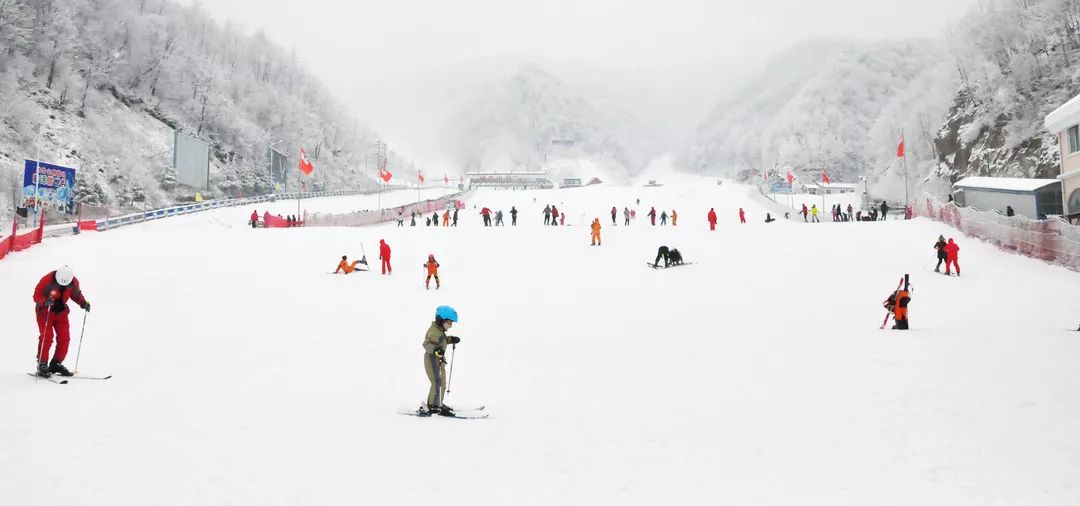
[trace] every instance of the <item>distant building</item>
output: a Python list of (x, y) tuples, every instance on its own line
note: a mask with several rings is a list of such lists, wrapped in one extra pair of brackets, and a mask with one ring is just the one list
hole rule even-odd
[(956, 205), (967, 206), (986, 211), (996, 210), (1004, 215), (1008, 206), (1012, 207), (1017, 216), (1023, 216), (1033, 219), (1039, 219), (1052, 215), (1062, 215), (1061, 182), (1057, 179), (1002, 178), (996, 177), (966, 177), (953, 184), (953, 193)]
[(817, 195), (821, 194), (854, 193), (856, 190), (856, 184), (852, 183), (822, 183), (812, 182), (802, 185), (805, 193)]
[(594, 177), (585, 185), (588, 186), (602, 184), (603, 182), (602, 180), (596, 177)]
[(1061, 181), (1063, 213), (1072, 223), (1080, 219), (1080, 96), (1077, 96), (1047, 116), (1044, 123), (1046, 128), (1057, 137), (1061, 161), (1059, 180)]
[(490, 172), (467, 172), (465, 176), (469, 189), (481, 187), (524, 188), (552, 189), (554, 185), (547, 177), (547, 172), (516, 172), (492, 171)]
[(581, 179), (575, 178), (567, 178), (563, 180), (561, 187), (564, 188), (574, 188), (582, 186)]

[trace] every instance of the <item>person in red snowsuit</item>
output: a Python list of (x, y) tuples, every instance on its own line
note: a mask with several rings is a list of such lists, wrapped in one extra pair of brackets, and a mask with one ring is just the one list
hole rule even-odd
[(485, 207), (481, 210), (482, 219), (484, 226), (491, 226), (491, 217), (490, 219), (491, 212), (489, 208)]
[[(89, 313), (90, 305), (81, 291), (79, 283), (70, 267), (64, 266), (59, 269), (48, 273), (37, 284), (33, 294), (36, 318), (39, 330), (38, 349), (38, 374), (47, 377), (55, 372), (66, 377), (73, 375), (62, 364), (67, 354), (70, 340), (69, 327), (69, 309), (67, 305), (68, 300), (72, 300)], [(48, 357), (55, 336), (56, 348), (51, 363)]]
[(253, 212), (250, 217), (250, 224), (252, 228), (257, 228), (258, 218), (257, 210), (253, 210)]
[(613, 206), (610, 212), (612, 221), (612, 226), (616, 226), (617, 224), (617, 216), (618, 212), (616, 207)]
[(381, 268), (382, 274), (392, 273), (392, 270), (390, 262), (391, 252), (389, 245), (384, 240), (380, 240), (380, 251), (379, 258), (381, 261)]
[(714, 209), (710, 207), (710, 210), (707, 216), (711, 231), (715, 231), (715, 227), (717, 222), (717, 216)]
[(558, 225), (558, 221), (560, 213), (559, 212), (555, 206), (553, 205), (551, 208), (551, 217), (552, 215), (551, 225), (554, 226)]
[(946, 275), (951, 275), (950, 266), (955, 267), (956, 275), (960, 276), (960, 268), (958, 264), (958, 256), (959, 246), (954, 242), (953, 238), (949, 238), (947, 245), (943, 248), (946, 254)]
[(655, 227), (656, 221), (656, 212), (654, 207), (651, 207), (651, 209), (648, 215), (650, 217), (651, 225)]
[(739, 214), (740, 222), (744, 224), (746, 223), (745, 217), (745, 213), (743, 209), (741, 207), (739, 210)]

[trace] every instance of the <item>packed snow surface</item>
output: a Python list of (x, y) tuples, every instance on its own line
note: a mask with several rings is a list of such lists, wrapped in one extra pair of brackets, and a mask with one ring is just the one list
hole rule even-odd
[[(956, 232), (926, 220), (867, 223), (762, 223), (764, 212), (740, 185), (672, 174), (657, 188), (607, 186), (547, 191), (479, 190), (470, 196), (459, 227), (252, 229), (244, 225), (251, 208), (222, 209), (99, 233), (53, 239), (0, 263), (0, 503), (14, 505), (331, 505), (390, 504), (1067, 505), (1080, 503), (1080, 336), (1074, 332), (1080, 275), (958, 236), (962, 278), (933, 273), (933, 241)], [(86, 374), (114, 374), (113, 379), (56, 385), (28, 377), (36, 345), (31, 293), (40, 276), (66, 262), (73, 266), (92, 305), (78, 367)], [(447, 403), (485, 406), (491, 418), (476, 420), (404, 417), (396, 411), (419, 405), (427, 391), (420, 344), (437, 305), (454, 305), (462, 318), (450, 333), (460, 336)], [(906, 272), (914, 284), (910, 332), (879, 330), (884, 299)], [(372, 196), (304, 201), (305, 209), (340, 212), (373, 207)], [(484, 228), (477, 213), (483, 205), (508, 214), (512, 205), (520, 211), (518, 227)], [(665, 270), (646, 267), (661, 244), (679, 248), (691, 265)], [(358, 259), (365, 252), (374, 272), (330, 275), (342, 253)], [(442, 290), (424, 290), (421, 265), (430, 252), (441, 264)], [(648, 207), (679, 212), (678, 226), (648, 226)], [(567, 227), (543, 227), (541, 210), (548, 203), (568, 213)], [(393, 275), (380, 276), (376, 257), (380, 238), (392, 245)], [(587, 223), (597, 216), (603, 224), (603, 246), (590, 247)], [(415, 201), (416, 191), (383, 195), (385, 206)], [(83, 313), (73, 307), (72, 367)], [(721, 218), (717, 231), (709, 232), (705, 216), (711, 206)], [(622, 226), (622, 208), (637, 209), (632, 226)], [(610, 207), (619, 208), (619, 226), (611, 226)], [(270, 212), (291, 212), (286, 202), (274, 204)], [(746, 209), (749, 224), (738, 224), (739, 207)]]

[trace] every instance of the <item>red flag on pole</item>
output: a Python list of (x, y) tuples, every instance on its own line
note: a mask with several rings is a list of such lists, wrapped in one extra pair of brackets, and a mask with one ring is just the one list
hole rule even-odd
[(897, 149), (897, 157), (901, 158), (905, 157), (905, 141), (904, 136), (902, 133)]
[(831, 184), (830, 178), (829, 177), (825, 169), (822, 169), (822, 182), (826, 184)]
[(444, 172), (444, 182), (445, 184), (449, 184), (448, 177)]
[(390, 181), (392, 177), (392, 173), (387, 170), (385, 163), (380, 167), (379, 177), (386, 183)]
[(789, 185), (793, 184), (794, 177), (792, 173), (789, 170), (787, 173), (787, 177), (786, 177), (789, 184)]
[(313, 171), (313, 164), (307, 160), (305, 148), (301, 147), (300, 150), (299, 169), (303, 174), (308, 175)]
[(425, 179), (423, 174), (418, 170), (417, 171), (417, 177), (420, 184), (424, 183)]

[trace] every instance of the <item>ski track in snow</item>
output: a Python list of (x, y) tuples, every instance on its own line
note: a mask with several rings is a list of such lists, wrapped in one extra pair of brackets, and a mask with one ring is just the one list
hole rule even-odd
[[(0, 322), (0, 504), (133, 504), (596, 504), (1063, 505), (1080, 503), (1080, 339), (1074, 332), (1079, 274), (995, 249), (926, 220), (873, 223), (761, 223), (765, 211), (747, 197), (747, 187), (672, 174), (661, 188), (605, 187), (542, 191), (478, 190), (455, 228), (397, 227), (251, 230), (243, 225), (252, 209), (230, 208), (97, 233), (54, 239), (0, 261)], [(79, 368), (86, 374), (114, 374), (108, 382), (75, 381), (61, 387), (27, 378), (36, 342), (30, 292), (41, 275), (63, 263), (72, 264), (92, 305)], [(436, 305), (451, 304), (462, 314), (449, 404), (485, 404), (490, 419), (464, 420), (399, 416), (397, 409), (420, 403), (427, 390), (420, 345)], [(914, 284), (910, 333), (879, 331), (882, 301), (905, 272)], [(963, 278), (933, 274), (933, 243), (940, 233), (958, 238)], [(305, 201), (305, 209), (340, 212), (375, 206), (373, 196)], [(679, 248), (693, 265), (669, 270), (647, 268), (660, 244)], [(508, 214), (512, 204), (521, 212), (519, 227), (483, 228), (478, 213), (483, 205)], [(341, 254), (359, 259), (363, 244), (374, 272), (329, 276)], [(422, 264), (430, 252), (440, 261), (443, 290), (424, 291)], [(650, 205), (679, 211), (678, 227), (649, 227), (645, 215)], [(551, 202), (568, 214), (568, 226), (543, 228), (541, 209)], [(393, 247), (393, 276), (378, 275), (378, 239)], [(587, 224), (595, 216), (603, 223), (603, 247), (590, 247)], [(414, 201), (415, 190), (383, 195), (385, 206)], [(630, 228), (621, 226), (623, 206), (636, 207), (639, 216)], [(82, 312), (72, 309), (72, 366)], [(705, 217), (710, 206), (721, 216), (717, 232), (709, 233)], [(270, 204), (273, 213), (295, 212), (295, 201)], [(609, 225), (612, 205), (620, 208), (619, 227)], [(738, 207), (746, 208), (749, 224), (738, 225)]]

